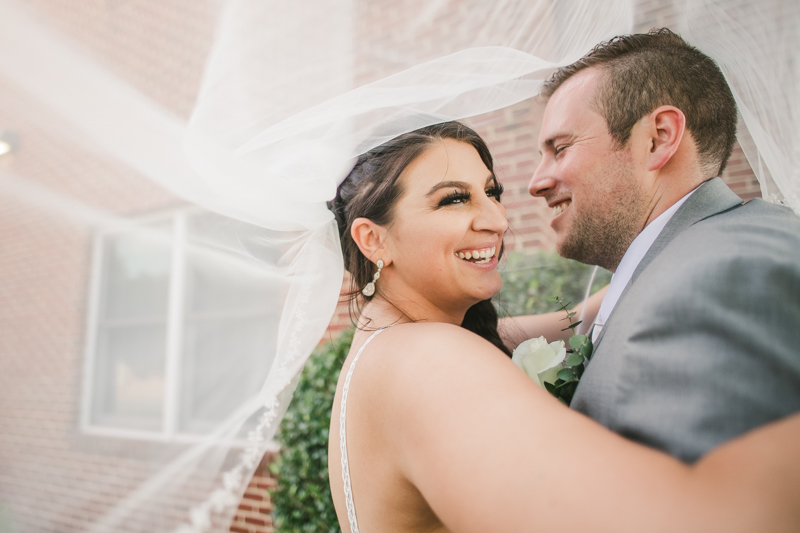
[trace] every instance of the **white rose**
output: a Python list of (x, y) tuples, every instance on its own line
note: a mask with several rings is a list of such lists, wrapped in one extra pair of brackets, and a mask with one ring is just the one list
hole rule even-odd
[(557, 379), (556, 375), (563, 367), (562, 363), (566, 355), (566, 349), (564, 341), (557, 341), (548, 344), (544, 336), (538, 338), (530, 339), (520, 344), (513, 352), (512, 361), (525, 371), (536, 383), (543, 387), (545, 382), (554, 383)]

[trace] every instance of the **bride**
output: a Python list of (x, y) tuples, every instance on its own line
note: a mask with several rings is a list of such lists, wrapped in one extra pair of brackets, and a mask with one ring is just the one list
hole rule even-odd
[[(796, 531), (800, 465), (796, 444), (800, 438), (800, 416), (767, 426), (724, 445), (690, 466), (659, 452), (628, 441), (566, 407), (539, 387), (511, 362), (509, 349), (498, 332), (498, 318), (490, 300), (502, 287), (497, 267), (508, 225), (489, 150), (477, 133), (452, 121), (404, 134), (362, 155), (331, 203), (339, 226), (345, 265), (357, 294), (366, 302), (359, 314), (359, 325), (339, 380), (331, 422), (328, 464), (334, 502), (343, 531), (417, 532), (560, 531)], [(525, 338), (542, 334), (549, 318), (523, 321)], [(597, 295), (586, 302), (591, 317), (600, 305)]]

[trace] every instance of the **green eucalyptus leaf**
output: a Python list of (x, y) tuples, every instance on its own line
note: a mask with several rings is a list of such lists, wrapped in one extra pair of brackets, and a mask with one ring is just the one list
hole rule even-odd
[(578, 348), (578, 352), (587, 359), (590, 359), (593, 352), (593, 345), (591, 340), (588, 336), (584, 343)]
[(557, 373), (557, 377), (563, 380), (568, 383), (577, 379), (572, 369), (565, 368), (561, 370)]
[(568, 366), (573, 367), (577, 365), (582, 364), (584, 360), (584, 356), (583, 356), (578, 353), (572, 353), (566, 358), (565, 363)]
[(569, 338), (568, 342), (571, 347), (576, 350), (580, 348), (582, 344), (586, 341), (587, 335), (574, 335)]

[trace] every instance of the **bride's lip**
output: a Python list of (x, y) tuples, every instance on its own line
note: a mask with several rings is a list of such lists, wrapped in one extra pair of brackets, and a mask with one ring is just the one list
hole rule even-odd
[(460, 262), (468, 266), (482, 270), (489, 270), (496, 269), (499, 261), (496, 253), (489, 261), (482, 263), (478, 263), (467, 261), (461, 260)]
[(497, 241), (492, 241), (490, 242), (486, 242), (458, 250), (455, 253), (457, 254), (469, 251), (478, 250), (484, 250), (489, 249), (495, 247), (499, 248), (500, 243)]

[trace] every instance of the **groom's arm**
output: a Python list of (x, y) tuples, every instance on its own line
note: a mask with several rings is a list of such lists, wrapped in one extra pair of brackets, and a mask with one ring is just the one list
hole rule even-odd
[[(558, 340), (565, 340), (572, 335), (571, 331), (561, 331), (566, 327), (565, 313), (559, 311), (545, 314), (500, 318), (498, 330), (505, 344), (512, 350), (525, 340), (543, 336), (550, 342)], [(605, 286), (587, 299), (570, 310), (578, 316), (583, 312), (581, 331), (587, 332), (594, 320), (609, 286)]]

